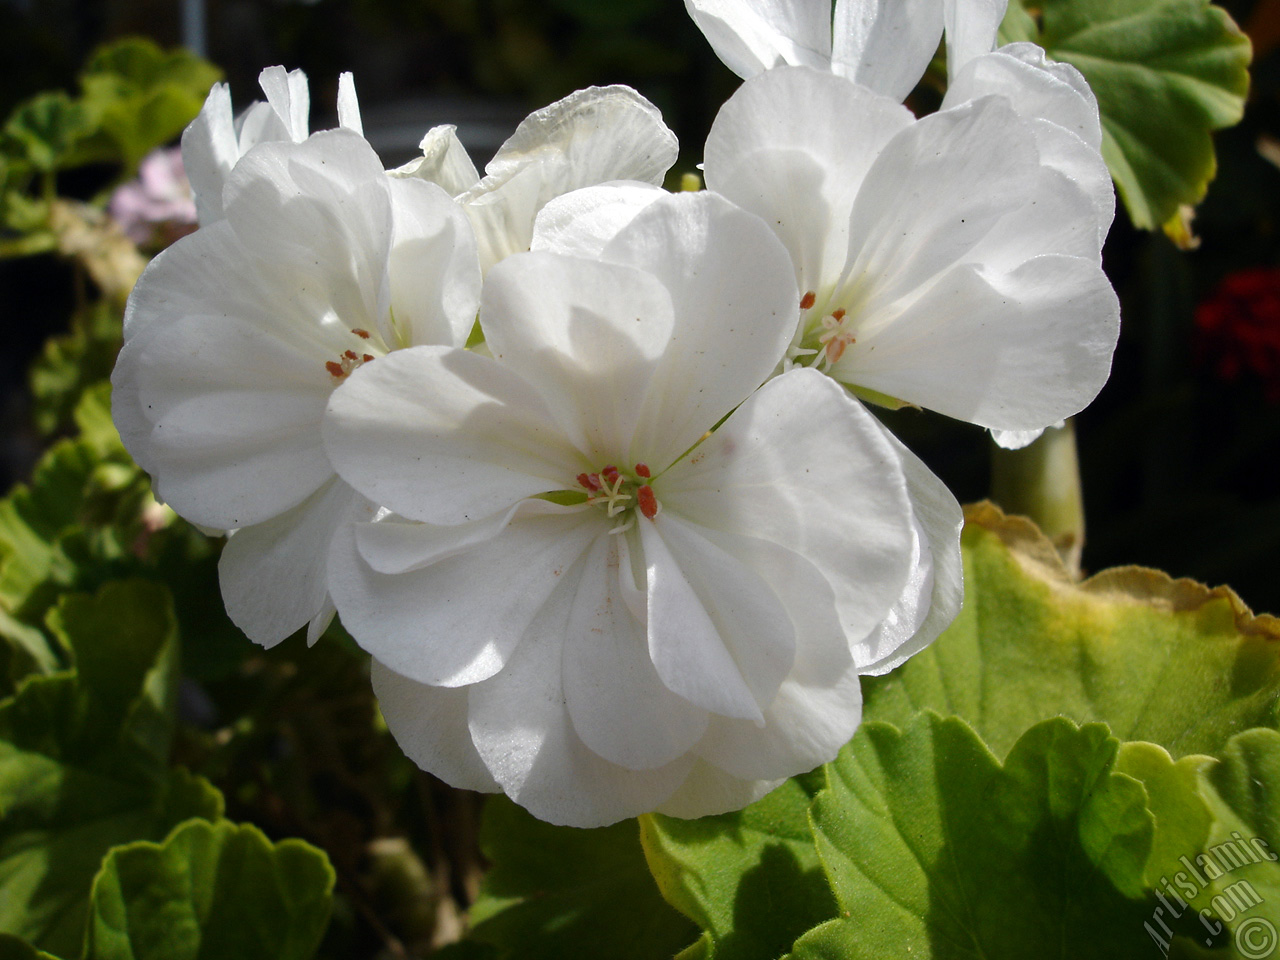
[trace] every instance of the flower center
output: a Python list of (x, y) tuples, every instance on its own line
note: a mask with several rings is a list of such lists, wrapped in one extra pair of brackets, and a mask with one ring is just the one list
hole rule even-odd
[[(841, 306), (821, 316), (816, 322), (802, 317), (801, 325), (804, 332), (799, 342), (790, 349), (788, 358), (794, 365), (813, 366), (825, 373), (840, 360), (848, 346), (857, 342), (852, 330), (852, 319), (848, 317), (846, 309)], [(802, 313), (810, 310), (815, 306), (817, 298), (815, 291), (809, 291), (801, 297), (800, 306)]]
[[(365, 363), (374, 360), (375, 356), (368, 353), (358, 353), (354, 350), (348, 348), (335, 360), (327, 361), (324, 366), (335, 381), (343, 381), (356, 369)], [(362, 340), (369, 340), (371, 336), (370, 332), (360, 328), (354, 328), (350, 331)]]
[(647, 519), (654, 520), (661, 508), (651, 487), (646, 481), (651, 478), (651, 471), (645, 463), (637, 463), (632, 471), (625, 472), (612, 465), (606, 465), (597, 473), (580, 473), (576, 479), (579, 485), (588, 492), (587, 503), (604, 507), (608, 518), (623, 517), (610, 532), (615, 534), (625, 532), (634, 524), (636, 508)]

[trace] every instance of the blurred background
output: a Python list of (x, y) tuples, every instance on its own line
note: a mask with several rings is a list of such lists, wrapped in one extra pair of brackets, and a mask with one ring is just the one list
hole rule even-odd
[[(1193, 223), (1199, 247), (1180, 251), (1165, 236), (1134, 230), (1120, 209), (1105, 251), (1106, 267), (1122, 299), (1123, 330), (1110, 383), (1077, 423), (1087, 523), (1085, 571), (1134, 562), (1236, 589), (1256, 611), (1280, 611), (1280, 217), (1280, 0), (1228, 0), (1223, 4), (1255, 42), (1253, 86), (1244, 122), (1215, 136), (1220, 171)], [(354, 71), (367, 135), (389, 166), (407, 161), (428, 126), (452, 122), (480, 167), (528, 112), (589, 84), (628, 83), (657, 104), (683, 146), (674, 175), (693, 170), (715, 111), (739, 82), (716, 59), (676, 0), (213, 0), (184, 8), (182, 0), (0, 0), (0, 118), (37, 91), (75, 88), (77, 74), (92, 48), (105, 41), (141, 34), (168, 48), (186, 43), (225, 71), (238, 110), (259, 96), (256, 75), (267, 64), (304, 68), (311, 80), (313, 129), (333, 126), (338, 73)], [(24, 479), (48, 440), (33, 425), (26, 379), (45, 338), (68, 329), (76, 281), (70, 262), (45, 255), (0, 261), (0, 321), (7, 337), (0, 358), (0, 491)], [(982, 431), (930, 414), (904, 410), (886, 419), (948, 483), (962, 501), (978, 500), (991, 492), (991, 448)], [(119, 170), (89, 166), (59, 177), (59, 193), (88, 198), (113, 181)], [(926, 87), (911, 102), (919, 110), (932, 109), (937, 97)]]

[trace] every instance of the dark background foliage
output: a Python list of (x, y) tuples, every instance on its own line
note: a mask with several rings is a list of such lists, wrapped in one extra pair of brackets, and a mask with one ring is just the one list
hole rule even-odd
[[(1216, 137), (1220, 172), (1194, 222), (1200, 249), (1181, 253), (1164, 237), (1134, 230), (1120, 211), (1106, 248), (1106, 265), (1123, 301), (1123, 330), (1111, 382), (1078, 422), (1087, 521), (1086, 570), (1133, 562), (1236, 588), (1255, 609), (1280, 610), (1280, 470), (1280, 272), (1235, 281), (1236, 295), (1214, 300), (1220, 283), (1242, 270), (1280, 267), (1280, 169), (1266, 154), (1280, 155), (1280, 1), (1227, 0), (1225, 5), (1255, 41), (1254, 84), (1244, 122)], [(273, 62), (304, 68), (312, 80), (313, 124), (331, 126), (337, 74), (355, 71), (368, 133), (389, 163), (406, 160), (424, 129), (437, 122), (458, 122), (480, 165), (526, 112), (591, 83), (629, 83), (657, 103), (684, 146), (677, 172), (692, 170), (715, 110), (737, 84), (673, 0), (209, 0), (206, 55), (225, 71), (238, 106), (255, 98), (257, 71)], [(0, 117), (38, 90), (73, 87), (75, 75), (91, 48), (106, 40), (139, 33), (171, 46), (182, 40), (181, 4), (165, 0), (0, 0)], [(0, 315), (7, 335), (0, 359), (0, 490), (23, 478), (44, 441), (31, 428), (25, 397), (27, 371), (44, 338), (66, 329), (72, 305), (72, 267), (50, 256), (0, 262)], [(990, 485), (989, 445), (979, 431), (928, 413), (895, 414), (893, 424), (965, 501), (986, 496)], [(88, 197), (112, 179), (116, 170), (76, 170), (59, 190)]]

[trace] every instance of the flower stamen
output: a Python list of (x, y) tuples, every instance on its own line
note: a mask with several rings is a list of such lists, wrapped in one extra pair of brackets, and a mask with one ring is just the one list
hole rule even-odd
[(822, 319), (822, 326), (826, 332), (819, 336), (818, 341), (822, 358), (819, 368), (825, 372), (833, 365), (839, 361), (848, 346), (856, 342), (856, 338), (845, 328), (846, 309), (840, 307)]
[(625, 532), (634, 525), (636, 508), (648, 519), (653, 520), (661, 509), (651, 485), (641, 482), (651, 478), (651, 470), (645, 463), (637, 463), (632, 471), (628, 473), (611, 464), (604, 467), (597, 473), (580, 473), (576, 478), (578, 485), (587, 491), (587, 503), (604, 506), (608, 518), (622, 517), (619, 523), (609, 531), (614, 534)]
[(646, 484), (637, 488), (636, 497), (638, 506), (642, 514), (649, 520), (655, 519), (660, 509), (660, 505), (657, 500), (651, 487)]
[[(344, 380), (356, 369), (365, 363), (373, 361), (375, 357), (369, 353), (358, 354), (353, 350), (347, 349), (339, 357), (338, 361), (326, 361), (325, 368), (335, 380)], [(367, 332), (355, 328), (352, 332), (365, 338), (370, 336)]]

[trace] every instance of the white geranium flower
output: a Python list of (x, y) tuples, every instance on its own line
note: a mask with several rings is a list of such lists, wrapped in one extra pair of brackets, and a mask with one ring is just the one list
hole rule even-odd
[[(1049, 61), (1040, 47), (1030, 43), (1014, 43), (995, 50), (1008, 0), (836, 0), (833, 17), (829, 0), (686, 0), (686, 6), (723, 61), (746, 80), (777, 65), (805, 66), (832, 72), (901, 102), (919, 80), (934, 53), (945, 27), (948, 79), (945, 109), (992, 94), (1003, 96), (1017, 114), (1034, 124), (1042, 161), (1072, 179), (1093, 199), (1100, 244), (1114, 216), (1114, 191), (1101, 151), (1101, 128), (1098, 105), (1084, 77), (1071, 65)], [(993, 431), (997, 441), (1013, 447), (1039, 435), (1039, 429), (1026, 432)]]
[(475, 228), (484, 271), (510, 254), (529, 250), (536, 215), (549, 200), (580, 188), (612, 181), (637, 181), (658, 185), (677, 158), (678, 146), (674, 134), (666, 127), (656, 106), (625, 85), (583, 89), (527, 117), (486, 166), (486, 176), (481, 180), (451, 125), (433, 128), (421, 143), (425, 155), (392, 172), (393, 176), (422, 178), (441, 185), (464, 206)]
[(463, 344), (474, 322), (481, 284), (473, 236), (467, 219), (450, 197), (432, 183), (389, 179), (370, 146), (354, 132), (341, 130), (259, 145), (238, 161), (225, 186), (223, 217), (178, 242), (154, 259), (133, 290), (125, 319), (125, 341), (113, 377), (113, 415), (126, 447), (152, 476), (155, 492), (182, 516), (207, 528), (234, 531), (219, 562), (223, 593), (230, 616), (252, 639), (275, 644), (305, 624), (313, 641), (332, 617), (325, 564), (332, 532), (349, 519), (372, 517), (375, 507), (335, 476), (323, 449), (319, 425), (330, 394), (355, 369), (402, 347), (418, 344)]
[[(198, 116), (184, 132), (182, 139), (183, 162), (196, 199), (199, 223), (204, 226), (223, 217), (223, 187), (240, 158), (258, 143), (285, 141), (300, 143), (308, 137), (310, 104), (307, 77), (301, 70), (286, 71), (283, 66), (271, 66), (262, 71), (258, 80), (268, 102), (255, 102), (237, 116), (233, 116), (229, 86), (224, 83), (214, 84)], [(340, 127), (362, 135), (362, 124), (352, 75), (344, 72), (340, 77), (337, 103)]]
[[(417, 764), (459, 787), (503, 791), (544, 820), (588, 827), (652, 809), (692, 817), (741, 807), (783, 779), (830, 759), (854, 731), (860, 716), (859, 674), (896, 661), (937, 579), (959, 591), (958, 510), (949, 495), (903, 456), (863, 407), (815, 370), (796, 370), (765, 383), (790, 342), (794, 321), (793, 268), (764, 223), (707, 191), (630, 204), (625, 224), (592, 260), (542, 248), (498, 263), (486, 280), (480, 316), (492, 357), (441, 346), (404, 350), (356, 371), (332, 396), (324, 432), (330, 457), (344, 479), (398, 516), (347, 527), (330, 560), (331, 588), (347, 629), (374, 655), (374, 684), (392, 733)], [(950, 558), (922, 563), (920, 530), (940, 519), (951, 524)]]
[(764, 218), (788, 248), (795, 264), (799, 321), (790, 354), (793, 362), (824, 370), (868, 399), (892, 405), (915, 404), (1000, 431), (1035, 431), (1079, 411), (1105, 383), (1118, 333), (1118, 302), (1101, 266), (1098, 199), (1065, 172), (1054, 149), (1065, 129), (1020, 117), (1003, 96), (972, 99), (919, 120), (897, 103), (835, 75), (804, 68), (779, 68), (748, 80), (721, 110), (706, 145), (706, 185)]

